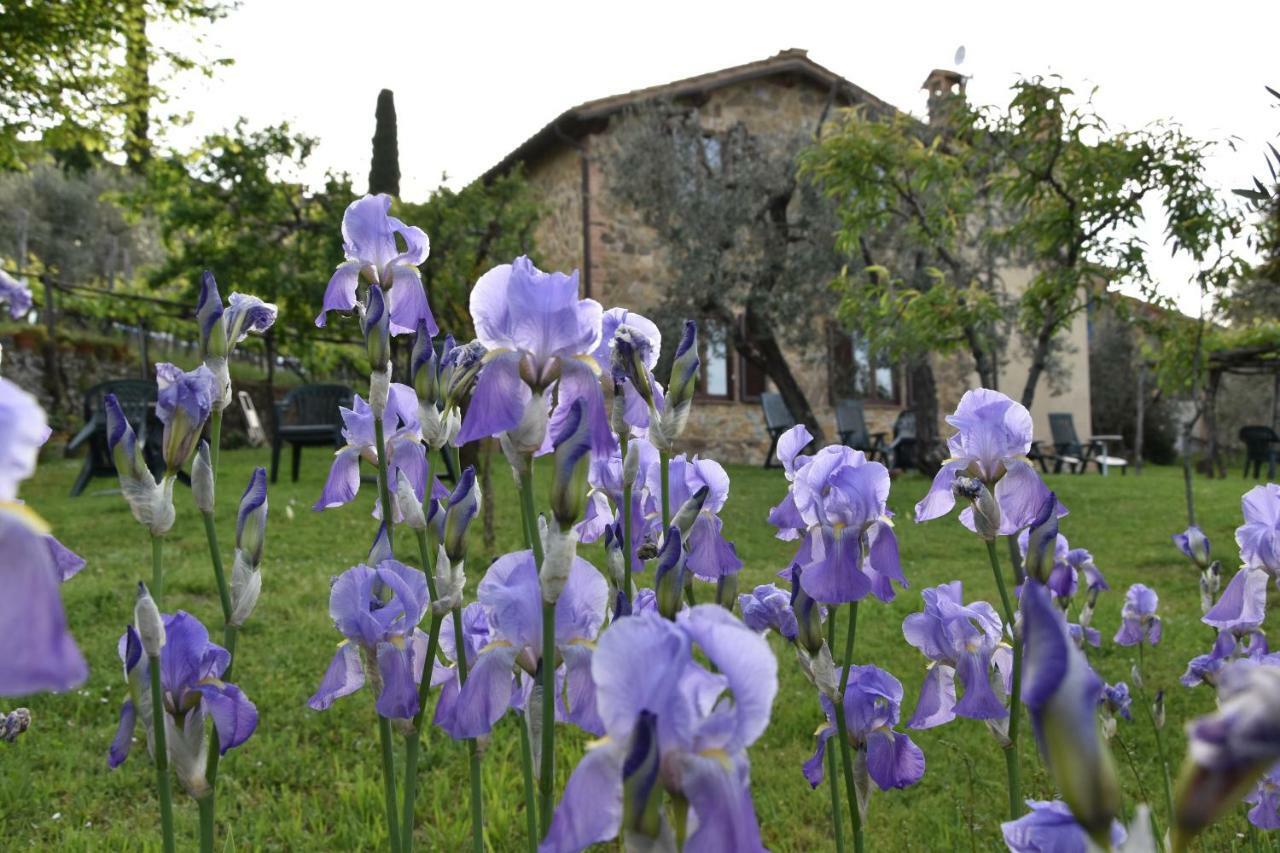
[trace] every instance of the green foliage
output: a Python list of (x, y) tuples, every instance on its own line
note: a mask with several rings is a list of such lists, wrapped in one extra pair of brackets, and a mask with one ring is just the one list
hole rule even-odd
[(460, 341), (474, 336), (468, 307), (470, 288), (480, 275), (496, 264), (509, 262), (519, 255), (533, 252), (533, 234), (541, 209), (521, 171), (517, 170), (484, 182), (478, 180), (457, 191), (441, 186), (423, 203), (400, 202), (398, 215), (405, 221), (422, 228), (430, 236), (431, 253), (421, 272), (434, 315), (442, 332), (453, 333)]
[(314, 323), (326, 282), (343, 255), (340, 225), (343, 212), (354, 196), (347, 176), (329, 174), (322, 190), (309, 190), (299, 179), (314, 150), (317, 140), (294, 132), (285, 124), (252, 131), (242, 119), (231, 130), (208, 137), (193, 153), (185, 156), (174, 154), (153, 163), (146, 200), (162, 228), (169, 256), (150, 274), (153, 286), (175, 288), (194, 307), (201, 270), (212, 270), (225, 297), (232, 291), (251, 293), (279, 305), (280, 319), (273, 332), (287, 351), (310, 357), (316, 355)]
[(158, 81), (192, 69), (207, 73), (225, 60), (210, 61), (199, 55), (148, 47), (145, 62), (158, 73), (138, 73), (123, 60), (132, 30), (136, 44), (139, 17), (150, 23), (185, 28), (197, 29), (224, 16), (235, 4), (221, 0), (59, 0), (55, 2), (5, 2), (0, 25), (0, 169), (19, 168), (27, 152), (23, 142), (43, 134), (46, 143), (55, 148), (101, 152), (118, 150), (123, 139), (125, 114), (159, 95)]

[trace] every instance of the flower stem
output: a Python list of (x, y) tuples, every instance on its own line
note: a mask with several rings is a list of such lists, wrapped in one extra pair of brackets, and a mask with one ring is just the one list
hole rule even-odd
[[(633, 604), (632, 600), (631, 574), (632, 570), (632, 502), (633, 484), (624, 480), (622, 505), (619, 509), (623, 522), (624, 583), (623, 590), (629, 603)], [(622, 452), (625, 467), (625, 460), (628, 448), (628, 439), (624, 436), (620, 436)]]
[(214, 795), (212, 791), (205, 796), (197, 799), (197, 803), (199, 811), (200, 847), (201, 853), (213, 853), (215, 825), (214, 821), (215, 807)]
[(172, 790), (170, 778), (165, 726), (165, 717), (159, 655), (148, 655), (152, 709), (152, 721), (158, 794), (160, 802), (163, 845), (164, 853), (174, 853), (175, 845), (172, 804)]
[(374, 417), (374, 423), (376, 448), (378, 460), (379, 491), (383, 522), (385, 526), (389, 551), (394, 555), (393, 521), (394, 511), (391, 501), (383, 421), (380, 417)]
[(149, 590), (158, 607), (161, 606), (163, 591), (162, 538), (152, 533), (151, 537), (152, 553), (152, 582)]
[[(417, 769), (423, 725), (431, 683), (431, 674), (436, 654), (443, 617), (433, 614), (428, 635), (428, 642), (418, 694), (419, 708), (413, 719), (412, 730), (406, 737), (406, 763), (403, 789), (402, 850), (406, 853), (411, 853), (414, 842), (414, 812), (416, 804)], [(426, 532), (416, 530), (420, 553), (432, 602), (437, 598)], [(428, 484), (431, 479), (428, 469)]]
[(525, 469), (520, 473), (519, 480), (522, 518), (524, 525), (526, 542), (534, 555), (536, 565), (540, 570), (543, 558), (543, 552), (541, 539), (538, 533), (537, 518), (534, 504), (533, 491), (533, 461), (531, 456), (527, 456)]
[[(836, 853), (845, 853), (845, 842), (843, 834), (843, 821), (841, 817), (840, 800), (840, 779), (837, 768), (838, 755), (836, 750), (828, 748), (826, 756), (827, 764), (827, 772), (831, 797), (831, 816)], [(836, 641), (838, 608), (832, 608), (829, 612), (827, 624), (827, 641), (828, 647), (833, 647)]]
[(532, 766), (532, 750), (528, 724), (525, 717), (522, 713), (518, 718), (518, 724), (520, 728), (521, 748), (521, 764), (526, 810), (527, 847), (530, 853), (536, 853), (539, 839), (537, 808)]
[(215, 475), (216, 484), (216, 473), (218, 468), (220, 451), (220, 442), (223, 418), (223, 411), (220, 407), (212, 411), (210, 421), (210, 466)]
[(838, 701), (834, 703), (846, 797), (853, 831), (853, 844), (855, 853), (862, 853), (864, 846), (862, 822), (853, 772), (853, 757), (847, 731), (847, 725), (843, 699), (847, 687), (856, 633), (858, 605), (856, 601), (848, 604), (849, 622), (844, 651)]
[[(1162, 774), (1161, 778), (1163, 789), (1167, 817), (1172, 825), (1174, 814), (1173, 810), (1169, 769), (1161, 728), (1157, 726), (1151, 703), (1146, 692), (1145, 685), (1138, 687), (1139, 696), (1155, 738)], [(1145, 642), (1140, 641), (1138, 645), (1139, 659), (1139, 671), (1145, 673), (1144, 650)]]
[[(468, 739), (469, 760), (472, 836), (472, 845), (475, 853), (484, 853), (484, 813), (480, 769), (480, 758), (475, 739)], [(462, 607), (455, 607), (452, 612), (459, 681), (459, 687), (464, 686), (468, 676), (465, 641), (462, 625)]]
[(224, 619), (224, 625), (228, 625), (232, 614), (232, 607), (222, 559), (219, 549), (213, 513), (202, 513), (205, 531), (210, 553), (211, 561), (215, 578)]
[(659, 451), (662, 514), (663, 522), (663, 535), (665, 535), (670, 526), (671, 512), (669, 505), (669, 473), (668, 458), (665, 451)]
[(391, 724), (389, 719), (379, 714), (378, 720), (384, 780), (384, 796), (389, 838), (389, 849), (394, 853), (401, 853), (399, 825), (397, 815), (397, 797), (394, 770), (394, 760)]
[(986, 541), (989, 560), (1001, 600), (1006, 625), (1010, 633), (1013, 649), (1012, 680), (1009, 701), (1009, 720), (1008, 731), (1009, 745), (1004, 748), (1009, 802), (1010, 820), (1016, 820), (1024, 811), (1020, 788), (1019, 736), (1021, 709), (1022, 642), (1015, 629), (1014, 612), (1001, 569), (994, 541)]
[(554, 727), (556, 651), (555, 640), (556, 604), (543, 602), (542, 621), (543, 645), (540, 667), (542, 676), (542, 716), (540, 776), (540, 826), (543, 837), (547, 834), (554, 805), (554, 761), (555, 731)]

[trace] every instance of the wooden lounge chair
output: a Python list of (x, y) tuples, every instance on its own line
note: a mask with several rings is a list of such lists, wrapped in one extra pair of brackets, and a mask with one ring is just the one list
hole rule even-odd
[(836, 410), (837, 431), (841, 443), (854, 449), (863, 451), (870, 460), (885, 459), (885, 432), (869, 433), (866, 423), (863, 400), (843, 399), (837, 401)]

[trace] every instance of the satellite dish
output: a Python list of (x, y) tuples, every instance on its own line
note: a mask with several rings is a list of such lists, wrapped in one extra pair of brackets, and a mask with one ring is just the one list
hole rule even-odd
[(964, 45), (960, 45), (956, 50), (954, 57), (954, 63), (956, 66), (963, 64), (965, 57), (965, 49)]

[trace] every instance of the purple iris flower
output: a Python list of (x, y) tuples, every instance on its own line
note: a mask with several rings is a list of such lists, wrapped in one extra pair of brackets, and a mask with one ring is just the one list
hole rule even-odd
[(1093, 558), (1090, 552), (1082, 548), (1073, 548), (1067, 552), (1066, 561), (1079, 574), (1083, 576), (1086, 587), (1089, 592), (1110, 590), (1110, 586), (1103, 575), (1093, 562)]
[(1113, 685), (1105, 684), (1099, 699), (1100, 704), (1104, 705), (1112, 715), (1121, 717), (1127, 720), (1131, 720), (1131, 696), (1129, 688), (1125, 682), (1118, 682)]
[(52, 535), (44, 535), (44, 539), (54, 566), (55, 574), (60, 583), (64, 583), (81, 571), (86, 564), (85, 559), (69, 549)]
[(724, 506), (729, 496), (730, 479), (722, 466), (713, 460), (694, 457), (688, 459), (683, 453), (669, 462), (669, 508), (673, 517), (695, 492), (704, 487), (709, 490), (702, 507), (685, 537), (688, 553), (687, 563), (690, 570), (702, 580), (715, 581), (726, 575), (736, 574), (744, 566), (733, 544), (727, 541), (722, 534), (723, 523), (718, 514)]
[(1265, 570), (1274, 577), (1280, 578), (1280, 485), (1269, 483), (1251, 488), (1242, 498), (1242, 507), (1245, 523), (1236, 530), (1236, 538), (1244, 565)]
[[(923, 590), (924, 611), (906, 616), (903, 623), (903, 633), (908, 643), (919, 650), (931, 661), (913, 717), (907, 726), (923, 730), (946, 723), (958, 716), (984, 720), (1000, 719), (1009, 715), (1005, 705), (992, 686), (992, 667), (1003, 640), (1003, 622), (990, 604), (981, 600), (963, 604), (961, 581)], [(955, 684), (957, 676), (965, 694), (957, 702)]]
[[(606, 455), (594, 455), (589, 464), (587, 478), (589, 486), (584, 518), (576, 527), (581, 542), (594, 543), (613, 527), (614, 537), (621, 548), (622, 534), (621, 518), (614, 509), (623, 503), (623, 462), (619, 450)], [(652, 444), (641, 438), (633, 438), (629, 443), (629, 452), (637, 455), (638, 469), (632, 492), (632, 573), (644, 572), (645, 566), (638, 553), (647, 545), (656, 546), (661, 531), (659, 454)]]
[(50, 433), (44, 412), (34, 397), (9, 380), (0, 378), (0, 501), (14, 501), (17, 495), (18, 484), (34, 474), (39, 451)]
[(1022, 700), (1029, 712), (1040, 753), (1072, 814), (1096, 842), (1105, 840), (1118, 810), (1120, 791), (1115, 767), (1095, 720), (1104, 685), (1070, 637), (1064, 613), (1054, 604), (1050, 590), (1033, 578), (1028, 578), (1021, 589), (1020, 608), (1024, 650)]
[(335, 654), (317, 692), (307, 702), (313, 710), (326, 710), (336, 698), (351, 694), (364, 685), (369, 668), (376, 668), (382, 689), (376, 701), (377, 713), (388, 718), (412, 718), (419, 709), (417, 685), (421, 678), (425, 657), (426, 635), (417, 627), (431, 603), (425, 573), (388, 558), (375, 567), (357, 565), (336, 578), (331, 588), (329, 612), (335, 626), (346, 639)]
[[(936, 475), (929, 492), (916, 506), (916, 522), (932, 520), (948, 513), (955, 505), (953, 486), (958, 475), (966, 474), (980, 480), (992, 490), (1000, 509), (999, 535), (1012, 535), (1032, 524), (1048, 490), (1025, 458), (1033, 436), (1032, 418), (1025, 408), (1001, 393), (987, 389), (974, 389), (965, 393), (953, 414), (945, 420), (958, 431), (947, 441), (951, 457)], [(974, 530), (972, 506), (961, 511), (960, 519), (969, 529)], [(1058, 516), (1066, 515), (1066, 509), (1058, 504), (1055, 511)]]
[[(438, 332), (417, 267), (426, 260), (429, 253), (429, 238), (420, 228), (409, 226), (388, 215), (391, 203), (389, 195), (379, 194), (361, 198), (351, 203), (344, 213), (342, 227), (346, 260), (337, 267), (326, 288), (321, 312), (316, 318), (316, 325), (323, 328), (329, 311), (349, 312), (356, 308), (358, 283), (362, 277), (371, 284), (379, 285), (385, 293), (390, 317), (390, 334), (413, 334), (420, 321), (424, 322), (433, 337)], [(404, 252), (398, 251), (397, 236), (407, 246)]]
[(1257, 661), (1270, 659), (1267, 640), (1261, 630), (1255, 626), (1220, 630), (1209, 653), (1197, 656), (1189, 661), (1187, 669), (1180, 679), (1183, 686), (1192, 687), (1202, 684), (1216, 685), (1221, 671), (1235, 661), (1241, 659)]
[[(258, 710), (237, 685), (222, 681), (221, 676), (230, 663), (230, 655), (225, 649), (209, 640), (208, 632), (198, 619), (183, 611), (163, 616), (165, 638), (159, 661), (166, 730), (170, 734), (169, 745), (184, 782), (189, 782), (189, 775), (182, 772), (182, 765), (189, 765), (202, 779), (204, 744), (204, 720), (209, 716), (218, 733), (221, 754), (244, 743), (255, 731), (258, 721)], [(119, 640), (118, 649), (132, 696), (122, 705), (119, 726), (109, 752), (109, 766), (117, 768), (128, 756), (137, 721), (141, 716), (150, 744), (154, 713), (148, 690), (149, 666), (136, 630), (130, 625)]]
[(1257, 628), (1265, 618), (1267, 590), (1269, 574), (1265, 569), (1246, 566), (1238, 571), (1223, 591), (1217, 602), (1203, 616), (1201, 621), (1220, 630), (1229, 630), (1242, 632)]
[(0, 647), (7, 651), (0, 655), (0, 696), (20, 696), (43, 691), (65, 691), (80, 685), (87, 678), (88, 668), (69, 631), (59, 589), (62, 573), (55, 562), (50, 543), (52, 538), (33, 528), (35, 517), (18, 504), (0, 505), (0, 552), (3, 556), (4, 595), (0, 597)]
[[(441, 687), (432, 722), (447, 732), (457, 731), (459, 726), (457, 716), (459, 712), (458, 697), (460, 692), (457, 663), (458, 659), (453, 622), (455, 614), (451, 612), (442, 619), (439, 641), (440, 648), (447, 663), (437, 660), (433, 662), (432, 686)], [(461, 610), (465, 655), (469, 671), (474, 668), (476, 657), (489, 643), (494, 635), (486, 608), (478, 602), (473, 602)], [(513, 700), (522, 700), (523, 696), (513, 696)]]
[(1270, 663), (1241, 660), (1224, 669), (1219, 676), (1217, 710), (1187, 724), (1188, 758), (1175, 791), (1174, 848), (1185, 849), (1185, 842), (1228, 810), (1260, 777), (1280, 760), (1280, 667)]
[(1198, 526), (1190, 525), (1184, 533), (1174, 534), (1172, 538), (1175, 544), (1183, 554), (1193, 561), (1197, 566), (1203, 570), (1208, 568), (1210, 561), (1210, 540)]
[(251, 333), (263, 334), (273, 326), (278, 314), (277, 306), (254, 296), (233, 292), (229, 298), (229, 304), (224, 307), (213, 274), (206, 270), (201, 276), (201, 287), (197, 302), (196, 315), (200, 332), (202, 353), (204, 357), (224, 357)]
[(762, 633), (770, 629), (776, 630), (784, 638), (792, 642), (796, 639), (798, 631), (797, 618), (791, 606), (791, 593), (773, 584), (758, 585), (750, 594), (743, 594), (738, 597), (739, 606), (744, 624), (755, 632)]
[[(1047, 575), (1046, 584), (1055, 597), (1065, 606), (1078, 590), (1078, 572), (1069, 559), (1072, 552), (1067, 539), (1060, 532), (1052, 538), (1052, 555), (1048, 547), (1044, 548), (1043, 561), (1053, 560)], [(1028, 549), (1031, 531), (1029, 527), (1018, 535), (1017, 543), (1025, 564), (1037, 559), (1034, 555), (1028, 558)], [(1083, 552), (1087, 558), (1089, 552)]]
[(182, 468), (192, 456), (211, 412), (217, 388), (214, 374), (204, 364), (185, 372), (173, 364), (157, 363), (155, 367), (159, 392), (156, 407), (156, 414), (164, 425), (162, 444), (164, 460), (168, 471), (173, 473)]
[(1121, 614), (1122, 622), (1113, 640), (1120, 646), (1131, 646), (1146, 643), (1152, 646), (1159, 644), (1162, 634), (1162, 623), (1156, 612), (1158, 605), (1158, 597), (1155, 591), (1142, 584), (1133, 584), (1127, 591)]
[(635, 430), (634, 435), (644, 435), (649, 425), (649, 412), (651, 405), (661, 409), (662, 390), (651, 373), (656, 367), (661, 348), (661, 335), (657, 326), (649, 319), (623, 308), (615, 307), (603, 312), (601, 340), (593, 355), (601, 372), (612, 377), (616, 391), (622, 394), (623, 421)]
[[(461, 443), (510, 432), (519, 450), (546, 449), (547, 433), (559, 434), (558, 426), (575, 399), (582, 398), (592, 427), (592, 448), (598, 453), (607, 453), (614, 444), (593, 357), (600, 343), (602, 311), (597, 301), (578, 298), (578, 274), (543, 273), (523, 255), (512, 263), (498, 266), (483, 275), (471, 291), (470, 308), (478, 339), (488, 350), (457, 440)], [(548, 416), (549, 388), (556, 384), (556, 409)]]
[[(403, 471), (419, 500), (426, 494), (427, 464), (417, 417), (418, 403), (413, 388), (397, 383), (391, 383), (387, 406), (382, 417), (388, 461), (388, 477), (392, 483), (398, 482), (398, 473)], [(376, 437), (373, 411), (365, 400), (356, 394), (353, 409), (339, 408), (344, 424), (342, 433), (347, 445), (337, 452), (322, 493), (313, 508), (318, 511), (344, 505), (354, 499), (360, 487), (359, 463), (362, 458), (377, 465)]]
[(803, 424), (788, 430), (779, 440), (778, 455), (790, 484), (786, 498), (770, 511), (769, 522), (778, 528), (777, 538), (789, 540), (805, 537), (794, 560), (803, 566), (801, 581), (807, 593), (820, 602), (835, 604), (858, 601), (870, 593), (887, 602), (895, 596), (891, 581), (904, 588), (908, 585), (900, 565), (898, 547), (886, 503), (890, 486), (889, 472), (881, 463), (868, 461), (862, 452), (843, 446), (830, 446), (809, 457), (798, 453), (813, 440)]
[[(477, 653), (446, 730), (456, 739), (467, 739), (487, 734), (512, 704), (516, 669), (532, 676), (540, 669), (542, 644), (541, 595), (537, 568), (531, 551), (521, 551), (502, 556), (490, 566), (478, 588), (476, 596), (488, 615), (490, 633), (487, 643)], [(563, 689), (556, 698), (569, 722), (598, 735), (602, 730), (596, 710), (595, 686), (591, 678), (592, 646), (604, 623), (608, 600), (608, 586), (599, 572), (582, 558), (574, 557), (566, 584), (556, 603), (556, 647), (564, 662)]]
[[(880, 668), (869, 666), (851, 666), (843, 702), (848, 736), (852, 747), (863, 754), (855, 763), (855, 769), (864, 761), (869, 776), (881, 790), (910, 787), (921, 779), (925, 770), (924, 754), (906, 734), (893, 730), (899, 720), (903, 688), (898, 679)], [(829, 738), (838, 733), (834, 705), (825, 695), (819, 695), (827, 723), (818, 731), (816, 751), (804, 764), (803, 771), (811, 786), (815, 788), (823, 781), (825, 752)]]
[(1265, 830), (1280, 829), (1280, 765), (1275, 765), (1265, 773), (1251, 792), (1243, 800), (1252, 806), (1248, 813), (1248, 819), (1253, 825)]
[(27, 286), (0, 270), (0, 302), (8, 305), (10, 315), (14, 319), (20, 318), (29, 312), (32, 306), (32, 295)]
[[(1076, 820), (1067, 804), (1061, 801), (1045, 801), (1027, 800), (1026, 804), (1031, 811), (1016, 820), (1002, 823), (1001, 827), (1005, 843), (1012, 853), (1086, 853), (1097, 848), (1090, 844), (1088, 833)], [(1112, 821), (1107, 837), (1110, 848), (1123, 844), (1127, 837), (1124, 827), (1117, 821)]]
[[(605, 737), (591, 745), (571, 775), (541, 848), (546, 853), (578, 851), (621, 835), (649, 845), (671, 832), (658, 801), (667, 792), (683, 796), (691, 812), (687, 850), (763, 851), (749, 788), (750, 769), (746, 750), (766, 729), (777, 690), (777, 664), (767, 642), (718, 605), (702, 605), (682, 611), (673, 623), (646, 609), (615, 623), (601, 637), (591, 665)], [(701, 666), (691, 653), (695, 645), (715, 667), (715, 673)]]

